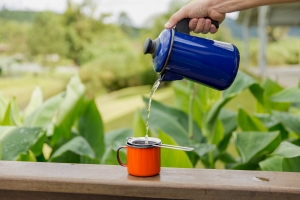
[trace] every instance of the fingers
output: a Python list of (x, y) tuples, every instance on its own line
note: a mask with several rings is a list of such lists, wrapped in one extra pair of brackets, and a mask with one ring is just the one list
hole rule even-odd
[(216, 25), (211, 25), (209, 33), (210, 32), (212, 34), (216, 33), (218, 30), (215, 26)]
[(185, 5), (184, 7), (183, 7), (178, 11), (172, 15), (169, 21), (165, 24), (165, 28), (170, 28), (174, 27), (177, 23), (178, 22), (182, 19), (187, 18), (188, 16), (186, 9), (187, 9)]
[(205, 19), (205, 24), (202, 32), (203, 34), (207, 34), (210, 30), (211, 24), (211, 20), (209, 19)]
[(201, 33), (205, 34), (209, 33), (209, 32), (213, 34), (217, 32), (219, 30), (215, 27), (216, 26), (212, 24), (210, 19), (201, 18), (197, 19), (198, 18), (194, 18), (190, 21), (189, 26), (190, 30), (196, 33)]
[(196, 27), (194, 31), (192, 32), (198, 33), (202, 33), (204, 29), (206, 20), (204, 18), (200, 18), (199, 20), (198, 18), (198, 22)]
[(192, 19), (191, 19), (189, 23), (189, 27), (190, 31), (194, 31), (196, 29), (198, 22), (198, 18), (194, 18)]

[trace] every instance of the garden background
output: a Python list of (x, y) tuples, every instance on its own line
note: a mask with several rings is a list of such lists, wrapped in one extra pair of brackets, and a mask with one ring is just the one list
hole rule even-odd
[[(48, 11), (43, 12), (10, 10), (3, 7), (0, 14), (0, 159), (5, 160), (109, 164), (117, 164), (116, 155), (117, 148), (125, 144), (127, 136), (145, 136), (145, 105), (147, 104), (151, 86), (159, 76), (152, 69), (151, 57), (143, 55), (142, 50), (144, 41), (147, 37), (156, 38), (163, 29), (165, 23), (173, 13), (183, 5), (183, 1), (171, 1), (168, 12), (151, 17), (144, 27), (136, 27), (126, 12), (119, 13), (117, 23), (108, 23), (111, 13), (104, 13), (96, 18), (93, 14), (93, 10), (102, 3), (87, 0), (80, 3), (68, 1), (67, 9), (61, 14)], [(179, 151), (162, 149), (162, 167), (184, 167), (242, 169), (280, 171), (300, 171), (300, 84), (286, 88), (275, 81), (266, 77), (256, 77), (243, 68), (243, 56), (240, 71), (234, 83), (228, 90), (221, 92), (186, 81), (179, 81), (162, 84), (155, 95), (151, 110), (150, 124), (151, 136), (159, 137), (163, 143), (195, 147), (195, 151), (187, 153)], [(278, 27), (268, 27), (267, 65), (272, 66), (300, 67), (300, 28)], [(235, 44), (243, 55), (240, 26), (233, 19), (227, 18), (216, 35), (196, 35), (200, 37), (205, 37)], [(250, 64), (253, 69), (257, 66), (258, 40), (254, 27), (250, 31)], [(125, 151), (121, 157), (125, 161)]]

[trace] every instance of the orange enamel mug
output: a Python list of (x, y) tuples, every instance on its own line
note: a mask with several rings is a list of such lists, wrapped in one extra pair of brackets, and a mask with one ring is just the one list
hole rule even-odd
[[(129, 174), (135, 176), (142, 176), (140, 177), (153, 176), (159, 174), (160, 170), (160, 148), (165, 148), (177, 150), (189, 151), (193, 151), (195, 148), (187, 147), (170, 145), (166, 144), (162, 144), (161, 139), (149, 137), (146, 142), (145, 137), (136, 137), (138, 138), (129, 137), (125, 146), (120, 147), (117, 151), (117, 159), (120, 165), (126, 167)], [(122, 163), (119, 156), (119, 151), (123, 148), (127, 148), (127, 164)]]
[[(153, 138), (149, 137), (148, 140), (148, 144), (146, 144), (145, 139), (144, 137), (141, 137), (137, 138), (128, 138), (126, 145), (121, 147), (117, 150), (117, 159), (120, 165), (128, 168), (127, 169), (127, 170), (130, 175), (143, 177), (156, 175), (160, 173), (160, 149), (159, 145), (161, 145), (161, 140), (157, 138)], [(127, 150), (127, 162), (126, 164), (122, 163), (119, 156), (119, 152), (122, 148), (126, 148)], [(153, 146), (156, 145), (158, 146)]]

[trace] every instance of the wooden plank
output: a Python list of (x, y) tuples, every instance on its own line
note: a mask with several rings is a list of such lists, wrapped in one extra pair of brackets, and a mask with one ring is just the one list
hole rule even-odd
[[(0, 191), (19, 191), (62, 193), (88, 195), (104, 195), (129, 197), (150, 198), (189, 199), (270, 199), (274, 200), (279, 199), (299, 199), (300, 195), (300, 173), (280, 172), (244, 171), (225, 170), (191, 169), (163, 168), (159, 176), (149, 177), (144, 178), (131, 176), (127, 174), (126, 168), (119, 166), (78, 164), (39, 163), (0, 161)], [(0, 192), (0, 198), (2, 193)]]
[(0, 190), (0, 199), (9, 200), (45, 200), (43, 199), (50, 200), (101, 200), (121, 200), (119, 199), (126, 200), (151, 200), (155, 198), (134, 197), (118, 196), (99, 195), (91, 194), (86, 194), (66, 193), (42, 192), (30, 191), (24, 191), (4, 190)]

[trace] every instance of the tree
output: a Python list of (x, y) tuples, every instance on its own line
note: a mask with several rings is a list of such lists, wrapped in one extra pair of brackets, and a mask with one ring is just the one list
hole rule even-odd
[(61, 20), (59, 15), (49, 12), (40, 12), (36, 17), (29, 34), (28, 41), (29, 49), (32, 55), (43, 54), (41, 55), (54, 54), (65, 55), (67, 50), (67, 44), (65, 41), (65, 30), (61, 23)]
[(118, 24), (124, 33), (131, 37), (134, 37), (138, 35), (138, 29), (134, 27), (131, 20), (127, 14), (128, 13), (122, 12), (121, 12), (118, 18)]

